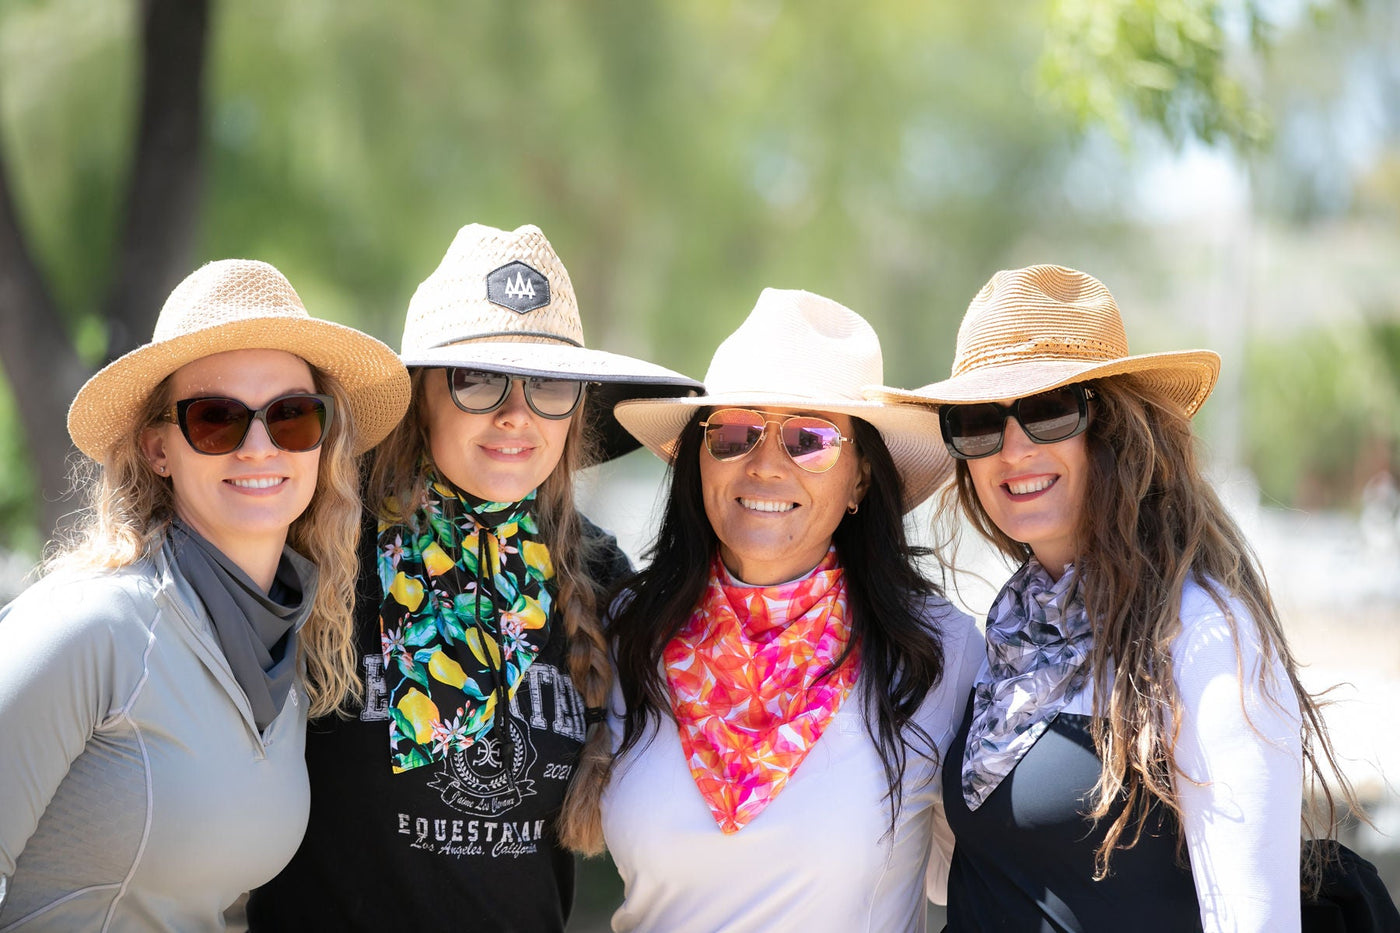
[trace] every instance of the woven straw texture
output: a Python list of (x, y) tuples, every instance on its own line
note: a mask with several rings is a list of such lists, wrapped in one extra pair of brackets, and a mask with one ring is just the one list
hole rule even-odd
[(1060, 266), (1039, 265), (996, 273), (971, 302), (960, 327), (951, 378), (910, 391), (882, 386), (869, 386), (866, 397), (929, 404), (997, 401), (1028, 396), (1074, 382), (1125, 375), (1169, 400), (1191, 417), (1211, 393), (1219, 374), (1220, 356), (1206, 349), (1131, 356), (1120, 313), (1110, 290), (1090, 275)]
[[(566, 343), (583, 347), (584, 339), (575, 293), (567, 270), (539, 228), (527, 225), (510, 232), (474, 223), (460, 229), (437, 269), (419, 285), (409, 304), (403, 333), (402, 356), (409, 366), (418, 357), (451, 344), (497, 335), (513, 342), (536, 343)], [(522, 262), (544, 276), (549, 284), (549, 303), (543, 307), (523, 313), (492, 303), (487, 296), (487, 276), (511, 262)]]
[(906, 512), (925, 500), (951, 475), (952, 463), (941, 443), (937, 416), (911, 406), (890, 405), (863, 397), (862, 389), (883, 375), (882, 353), (877, 335), (863, 317), (834, 301), (802, 290), (764, 289), (746, 321), (717, 348), (704, 380), (708, 393), (694, 398), (624, 402), (615, 409), (619, 421), (648, 449), (669, 462), (674, 458), (679, 433), (698, 407), (762, 407), (840, 413), (862, 418), (879, 430), (904, 481)]
[(158, 317), (152, 341), (109, 364), (90, 379), (77, 394), (68, 413), (68, 429), (75, 444), (86, 455), (100, 462), (114, 443), (135, 429), (135, 415), (161, 381), (185, 364), (219, 352), (244, 349), (277, 349), (295, 354), (319, 370), (334, 376), (347, 391), (356, 432), (355, 447), (359, 453), (379, 442), (401, 418), (407, 406), (410, 392), (407, 372), (389, 346), (352, 328), (310, 317), (289, 282), (273, 265), (253, 260), (232, 259), (212, 262), (191, 273), (169, 296)]

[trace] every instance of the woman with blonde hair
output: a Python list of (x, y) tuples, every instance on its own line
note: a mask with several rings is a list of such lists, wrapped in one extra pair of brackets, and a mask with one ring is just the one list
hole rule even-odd
[(605, 588), (631, 568), (615, 542), (576, 510), (572, 483), (579, 468), (636, 447), (610, 414), (617, 398), (688, 394), (699, 384), (659, 366), (585, 347), (577, 303), (567, 271), (540, 230), (529, 225), (510, 232), (476, 224), (461, 228), (438, 268), (420, 285), (408, 307), (401, 357), (412, 372), (413, 399), (405, 421), (374, 453), (356, 612), (365, 701), (350, 716), (313, 722), (307, 741), (313, 808), (306, 840), (287, 870), (249, 899), (251, 930), (384, 929), (562, 930), (572, 907), (575, 851), (602, 848), (590, 774), (608, 761), (606, 729), (598, 725), (612, 678), (599, 616)]
[[(1317, 705), (1302, 685), (1257, 559), (1200, 469), (1190, 422), (1216, 383), (1220, 358), (1206, 349), (1130, 356), (1118, 308), (1107, 288), (1089, 275), (1056, 265), (998, 272), (971, 302), (959, 333), (951, 378), (913, 391), (883, 390), (875, 397), (937, 407), (945, 446), (958, 461), (954, 494), (971, 526), (1020, 567), (994, 601), (987, 620), (987, 657), (944, 775), (944, 804), (957, 840), (949, 882), (949, 929), (1297, 931), (1300, 926), (1300, 854), (1305, 776), (1331, 801), (1319, 764), (1335, 765)], [(1326, 813), (1322, 831), (1335, 828), (1334, 812)]]
[(94, 465), (85, 525), (47, 564), (45, 576), (0, 613), (0, 929), (220, 930), (224, 912), (242, 892), (274, 875), (294, 852), (305, 825), (308, 804), (303, 747), (306, 717), (335, 709), (353, 682), (350, 618), (358, 515), (356, 454), (381, 439), (400, 418), (408, 401), (408, 374), (387, 346), (355, 330), (309, 317), (287, 279), (266, 263), (228, 259), (203, 266), (175, 288), (160, 314), (152, 341), (105, 367), (80, 390), (69, 411), (69, 434)]

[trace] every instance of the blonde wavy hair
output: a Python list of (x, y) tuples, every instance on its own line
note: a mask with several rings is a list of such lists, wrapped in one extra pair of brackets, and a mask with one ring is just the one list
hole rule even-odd
[[(1305, 790), (1304, 831), (1310, 837), (1334, 837), (1339, 822), (1335, 786), (1351, 812), (1361, 814), (1357, 801), (1337, 762), (1317, 698), (1305, 691), (1257, 558), (1200, 469), (1190, 421), (1178, 408), (1128, 377), (1088, 382), (1095, 394), (1086, 441), (1089, 476), (1078, 529), (1075, 562), (1096, 638), (1089, 661), (1095, 692), (1092, 732), (1102, 766), (1087, 816), (1096, 822), (1108, 816), (1120, 798), (1124, 804), (1096, 853), (1096, 881), (1107, 875), (1113, 850), (1131, 848), (1141, 836), (1152, 802), (1159, 801), (1180, 821), (1181, 807), (1172, 779), (1191, 780), (1176, 764), (1174, 726), (1183, 720), (1173, 669), (1172, 642), (1181, 629), (1180, 607), (1184, 586), (1193, 581), (1207, 592), (1224, 613), (1238, 647), (1240, 622), (1230, 610), (1229, 598), (1240, 600), (1257, 628), (1265, 661), (1257, 678), (1261, 694), (1267, 696), (1269, 661), (1279, 660), (1301, 711)], [(1027, 546), (1008, 537), (994, 523), (980, 504), (965, 461), (958, 461), (956, 479), (943, 494), (956, 502), (973, 527), (1008, 557), (1019, 562), (1028, 556)], [(1314, 888), (1321, 869), (1317, 847), (1309, 847), (1303, 875)]]
[[(569, 676), (587, 708), (604, 708), (612, 685), (612, 670), (600, 612), (604, 591), (588, 572), (596, 541), (585, 536), (575, 502), (573, 477), (588, 460), (594, 443), (581, 416), (587, 395), (572, 420), (560, 462), (540, 486), (536, 504), (542, 539), (550, 551), (557, 588), (556, 598), (569, 642)], [(385, 523), (406, 524), (426, 500), (428, 469), (433, 469), (426, 414), (426, 381), (438, 368), (415, 368), (412, 372), (412, 399), (407, 415), (375, 451), (368, 486), (368, 501)], [(604, 722), (588, 724), (585, 741), (556, 826), (561, 845), (588, 856), (602, 853), (604, 845), (599, 803), (612, 756), (610, 738)]]
[[(318, 566), (318, 586), (312, 609), (299, 635), (300, 652), (305, 664), (311, 717), (335, 711), (347, 696), (358, 696), (357, 662), (351, 613), (358, 561), (356, 552), (359, 534), (358, 460), (353, 452), (355, 432), (348, 396), (337, 380), (312, 367), (317, 390), (333, 397), (336, 411), (321, 447), (317, 483), (310, 505), (289, 527), (287, 543)], [(86, 503), (72, 531), (52, 546), (42, 566), (42, 573), (112, 571), (151, 557), (162, 546), (168, 527), (176, 515), (172, 482), (154, 472), (139, 449), (143, 430), (160, 424), (161, 416), (173, 403), (169, 376), (151, 394), (139, 414), (136, 428), (114, 445), (101, 463), (85, 460), (74, 468), (74, 487), (82, 490)]]

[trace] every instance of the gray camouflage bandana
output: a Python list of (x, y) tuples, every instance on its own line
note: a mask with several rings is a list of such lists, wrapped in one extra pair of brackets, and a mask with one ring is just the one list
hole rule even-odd
[(1006, 583), (989, 612), (986, 632), (988, 671), (978, 677), (973, 698), (973, 713), (962, 768), (962, 792), (969, 809), (976, 810), (1010, 772), (1068, 702), (1080, 693), (1088, 681), (1087, 658), (1093, 644), (1093, 632), (1077, 582), (1076, 568), (1070, 564), (1056, 582), (1033, 557)]

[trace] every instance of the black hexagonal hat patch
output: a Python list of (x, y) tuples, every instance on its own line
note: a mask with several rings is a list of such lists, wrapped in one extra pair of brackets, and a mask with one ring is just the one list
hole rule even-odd
[(545, 275), (522, 261), (513, 261), (494, 270), (487, 275), (487, 298), (491, 303), (522, 314), (548, 305), (550, 300), (549, 282)]

